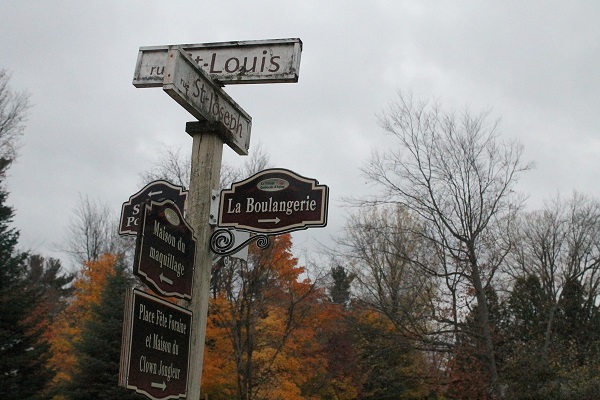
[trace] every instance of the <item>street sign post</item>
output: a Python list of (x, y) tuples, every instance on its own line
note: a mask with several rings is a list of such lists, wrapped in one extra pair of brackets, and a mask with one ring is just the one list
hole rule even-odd
[[(210, 44), (171, 46), (140, 48), (133, 83), (137, 87), (161, 87), (199, 120), (186, 124), (186, 130), (193, 138), (188, 211), (186, 215), (195, 231), (196, 245), (193, 282), (195, 295), (188, 300), (181, 300), (193, 313), (197, 320), (191, 330), (187, 399), (200, 399), (200, 379), (202, 371), (213, 254), (210, 248), (211, 236), (215, 228), (207, 223), (211, 219), (210, 196), (219, 186), (223, 147), (224, 142), (240, 155), (248, 154), (250, 136), (251, 118), (221, 89), (221, 85), (237, 83), (297, 82), (302, 44), (299, 39), (281, 39), (266, 41), (215, 43)], [(309, 218), (298, 225), (316, 223)], [(308, 207), (313, 208), (309, 198)], [(315, 208), (326, 207), (314, 204)], [(297, 228), (291, 225), (289, 230)]]
[(196, 244), (192, 229), (184, 218), (176, 205), (168, 200), (161, 202), (151, 202), (143, 208), (140, 231), (137, 238), (136, 249), (134, 261), (134, 274), (139, 277), (150, 286), (164, 296), (173, 296), (185, 299), (191, 299), (193, 281)]
[(168, 50), (168, 60), (165, 70), (165, 74), (163, 82), (163, 90), (199, 120), (218, 123), (225, 128), (223, 138), (238, 154), (247, 155), (249, 146), (251, 126), (251, 117), (226, 93), (179, 47)]
[(187, 379), (189, 362), (192, 315), (190, 311), (144, 292), (137, 290), (129, 290), (127, 297), (123, 329), (123, 341), (120, 364), (119, 385), (145, 395), (151, 399), (160, 400), (179, 398), (185, 398), (187, 394)]
[[(180, 45), (196, 64), (220, 84), (231, 84), (297, 82), (298, 78), (302, 45), (299, 38), (287, 39), (264, 40), (250, 41), (239, 41)], [(135, 87), (162, 87), (169, 49), (176, 46), (152, 46), (150, 47), (140, 47), (133, 82)]]
[(180, 210), (184, 210), (187, 197), (187, 192), (183, 186), (176, 185), (164, 180), (156, 180), (148, 184), (138, 192), (131, 196), (127, 202), (123, 202), (119, 228), (119, 234), (124, 235), (137, 235), (139, 230), (141, 210), (143, 203), (149, 200), (158, 201), (168, 199), (175, 203)]
[(316, 180), (306, 178), (286, 169), (266, 169), (243, 181), (234, 183), (230, 189), (222, 190), (219, 203), (219, 212), (217, 226), (225, 228), (233, 228), (257, 233), (276, 234), (314, 227), (321, 227), (327, 225), (328, 187), (324, 185), (319, 185)]

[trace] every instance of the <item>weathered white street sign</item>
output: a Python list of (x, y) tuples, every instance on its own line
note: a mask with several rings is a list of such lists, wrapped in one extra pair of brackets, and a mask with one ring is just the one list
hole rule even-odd
[(239, 154), (248, 155), (252, 120), (250, 116), (201, 69), (197, 65), (181, 48), (176, 47), (168, 50), (168, 58), (163, 83), (163, 90), (167, 93), (189, 112), (201, 121), (215, 122), (223, 126), (223, 140)]
[(185, 398), (187, 394), (187, 381), (189, 365), (192, 318), (193, 314), (188, 310), (157, 297), (138, 290), (130, 290), (127, 296), (124, 319), (119, 378), (119, 385), (133, 390), (153, 400), (159, 400)]
[[(217, 80), (222, 84), (297, 82), (298, 78), (302, 45), (301, 39), (284, 39), (249, 41), (240, 41), (179, 45), (211, 78)], [(165, 68), (167, 63), (167, 54), (169, 49), (176, 46), (152, 46), (150, 47), (140, 47), (133, 82), (136, 87), (162, 87)]]

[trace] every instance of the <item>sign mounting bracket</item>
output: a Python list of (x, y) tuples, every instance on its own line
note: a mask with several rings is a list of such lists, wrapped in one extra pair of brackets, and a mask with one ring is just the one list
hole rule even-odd
[(254, 241), (256, 241), (257, 246), (262, 249), (266, 249), (270, 244), (269, 235), (261, 234), (255, 235), (244, 241), (236, 247), (234, 247), (235, 243), (235, 236), (231, 229), (218, 229), (211, 235), (210, 242), (210, 248), (216, 255), (224, 256), (236, 253)]
[(217, 217), (219, 212), (220, 192), (221, 191), (216, 190), (212, 190), (211, 197), (210, 208), (209, 223), (212, 227), (217, 225)]

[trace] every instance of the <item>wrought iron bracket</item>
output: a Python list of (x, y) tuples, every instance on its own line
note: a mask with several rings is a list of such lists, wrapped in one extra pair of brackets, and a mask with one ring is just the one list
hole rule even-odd
[(210, 242), (210, 249), (216, 254), (222, 256), (233, 254), (237, 252), (244, 247), (249, 245), (251, 242), (256, 241), (257, 246), (262, 249), (266, 249), (270, 244), (270, 240), (268, 235), (260, 234), (251, 237), (235, 247), (235, 238), (231, 230), (227, 229), (218, 229), (211, 235)]

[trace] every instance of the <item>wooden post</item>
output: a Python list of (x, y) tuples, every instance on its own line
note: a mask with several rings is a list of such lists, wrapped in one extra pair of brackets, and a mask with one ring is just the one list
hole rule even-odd
[(193, 325), (190, 333), (191, 337), (190, 359), (187, 386), (188, 400), (200, 400), (200, 390), (209, 296), (210, 282), (213, 255), (210, 249), (209, 241), (214, 228), (209, 225), (211, 198), (212, 191), (219, 188), (223, 146), (223, 141), (218, 133), (220, 128), (214, 124), (203, 122), (188, 122), (185, 130), (193, 137), (193, 147), (191, 165), (190, 185), (188, 197), (187, 214), (188, 221), (194, 230), (196, 241), (196, 254), (192, 298), (186, 305), (193, 313)]

